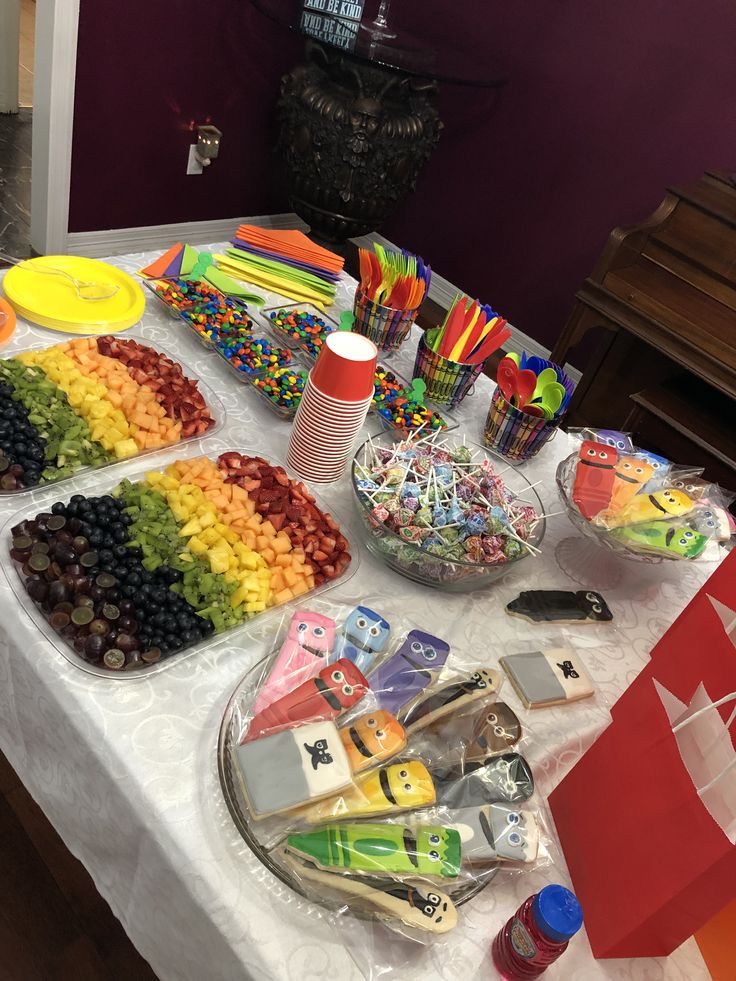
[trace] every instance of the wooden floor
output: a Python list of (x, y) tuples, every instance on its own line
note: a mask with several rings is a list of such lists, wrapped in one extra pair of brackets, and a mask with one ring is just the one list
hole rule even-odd
[(70, 853), (25, 789), (4, 756), (0, 753), (0, 981), (132, 981), (156, 981), (156, 976), (135, 949), (85, 869)]

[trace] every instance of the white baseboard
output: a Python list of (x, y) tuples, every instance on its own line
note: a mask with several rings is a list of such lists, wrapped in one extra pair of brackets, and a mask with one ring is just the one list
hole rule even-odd
[[(243, 222), (268, 228), (299, 228), (306, 231), (308, 227), (294, 212), (272, 215), (146, 226), (68, 234), (68, 252), (75, 255), (98, 257), (168, 248), (173, 242), (180, 241), (196, 245), (229, 240), (238, 226)], [(429, 297), (446, 309), (461, 290), (433, 270)], [(521, 331), (510, 323), (512, 334), (510, 345), (513, 349), (548, 359), (550, 350)], [(369, 248), (376, 241), (388, 248), (398, 248), (395, 244), (376, 232), (351, 240), (357, 245)], [(566, 371), (575, 383), (580, 379), (580, 372), (568, 364)]]
[(67, 249), (69, 254), (91, 257), (99, 257), (169, 248), (176, 240), (193, 244), (206, 244), (230, 240), (239, 224), (246, 223), (268, 228), (300, 228), (307, 231), (308, 226), (292, 212), (265, 216), (252, 216), (204, 221), (133, 227), (85, 232), (69, 233)]

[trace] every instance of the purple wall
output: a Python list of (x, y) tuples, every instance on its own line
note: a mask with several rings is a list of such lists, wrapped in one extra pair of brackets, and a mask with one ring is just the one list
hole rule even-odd
[[(736, 7), (731, 0), (623, 0), (607, 3), (573, 0), (504, 4), (483, 0), (449, 4), (445, 0), (422, 3), (425, 21), (458, 49), (478, 39), (479, 71), (510, 77), (502, 92), (445, 85), (441, 93), (444, 134), (413, 195), (383, 230), (392, 240), (420, 251), (443, 276), (495, 306), (524, 331), (551, 346), (571, 307), (573, 298), (614, 226), (640, 220), (657, 207), (668, 184), (695, 180), (704, 169), (736, 167), (736, 57)], [(70, 221), (72, 231), (285, 211), (286, 202), (274, 179), (271, 152), (279, 75), (299, 56), (300, 44), (261, 18), (246, 0), (179, 0), (178, 5), (126, 0), (124, 7), (109, 0), (82, 0), (80, 26)], [(208, 115), (224, 130), (222, 156), (202, 178), (184, 175), (188, 121)], [(404, 20), (409, 0), (392, 0)]]

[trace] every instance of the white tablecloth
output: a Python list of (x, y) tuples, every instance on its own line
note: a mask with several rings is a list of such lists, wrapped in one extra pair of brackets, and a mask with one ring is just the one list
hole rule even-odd
[[(265, 651), (265, 644), (227, 638), (204, 654), (174, 661), (156, 676), (128, 681), (93, 677), (61, 657), (21, 611), (4, 577), (0, 579), (0, 747), (73, 853), (83, 862), (138, 949), (162, 979), (275, 979), (352, 981), (364, 976), (330, 923), (268, 874), (240, 838), (225, 809), (216, 768), (216, 741), (223, 710), (238, 679)], [(599, 634), (585, 658), (598, 690), (596, 698), (565, 709), (542, 711), (529, 720), (534, 740), (528, 754), (544, 794), (556, 784), (607, 720), (606, 710), (646, 662), (649, 650), (715, 567), (707, 563), (651, 567), (626, 562), (623, 577), (604, 591), (617, 623), (609, 635)], [(502, 606), (523, 587), (581, 588), (562, 574), (555, 557), (557, 543), (575, 533), (565, 515), (550, 519), (540, 559), (527, 559), (487, 591), (452, 596), (423, 588), (391, 573), (364, 551), (356, 575), (329, 595), (352, 605), (370, 595), (385, 614), (398, 611), (450, 641), (462, 658), (496, 665), (498, 655), (521, 638), (541, 644), (540, 629), (507, 617)], [(442, 944), (402, 961), (407, 951), (381, 944), (380, 960), (397, 960), (390, 978), (455, 981), (494, 977), (488, 951), (495, 933), (525, 897), (550, 881), (569, 882), (560, 856), (555, 865), (525, 875), (500, 877), (462, 911), (460, 927)], [(217, 390), (229, 414), (224, 430), (203, 445), (210, 450), (252, 448), (283, 461), (289, 427), (150, 298), (142, 322), (125, 335), (159, 343), (180, 356)], [(583, 981), (599, 978), (693, 981), (709, 977), (693, 939), (664, 960), (595, 961), (582, 934), (548, 976)], [(560, 433), (524, 471), (537, 486), (548, 513), (560, 510), (553, 475), (558, 461), (569, 452), (569, 437)], [(469, 438), (478, 440), (489, 401), (491, 383), (484, 377), (458, 412)], [(4, 355), (42, 342), (57, 343), (60, 335), (21, 322)], [(346, 478), (321, 492), (338, 516), (354, 521), (350, 488)], [(151, 253), (116, 257), (111, 262), (133, 272), (155, 256)], [(410, 373), (417, 338), (408, 340), (396, 363)], [(4, 520), (29, 501), (0, 499), (0, 519)], [(351, 306), (348, 278), (340, 285), (338, 308)], [(177, 454), (175, 450), (148, 459), (152, 466)], [(140, 462), (123, 465), (121, 474), (142, 469)], [(65, 500), (73, 492), (68, 485), (56, 492)], [(49, 493), (34, 492), (34, 500), (49, 500)], [(519, 708), (508, 687), (503, 696)]]

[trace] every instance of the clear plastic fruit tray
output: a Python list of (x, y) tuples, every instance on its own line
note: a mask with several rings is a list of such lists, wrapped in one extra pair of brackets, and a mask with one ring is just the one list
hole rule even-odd
[[(59, 500), (66, 504), (72, 495), (97, 496), (108, 494), (124, 479), (135, 482), (144, 478), (152, 469), (162, 470), (174, 461), (169, 457), (159, 461), (151, 468), (115, 474), (95, 475), (94, 479), (69, 478), (73, 481), (62, 497), (51, 490), (36, 495), (34, 502), (10, 517), (0, 531), (0, 547), (3, 556), (2, 567), (11, 589), (19, 603), (42, 634), (62, 657), (78, 668), (88, 673), (115, 681), (147, 677), (165, 668), (170, 664), (203, 652), (225, 641), (243, 637), (254, 624), (268, 623), (271, 618), (280, 618), (282, 613), (323, 594), (334, 586), (348, 581), (356, 572), (360, 563), (358, 550), (353, 547), (356, 537), (351, 528), (333, 509), (328, 508), (311, 486), (292, 474), (284, 464), (269, 453), (268, 462), (275, 466), (282, 466), (291, 479), (304, 484), (308, 492), (314, 497), (316, 507), (324, 513), (329, 512), (348, 541), (352, 561), (342, 574), (279, 606), (271, 607), (236, 626), (209, 637), (160, 659), (154, 663), (137, 666), (131, 670), (113, 670), (87, 661), (53, 629), (38, 606), (27, 593), (18, 564), (9, 557), (12, 540), (11, 529), (22, 522), (31, 520), (43, 512), (49, 512), (53, 503)], [(260, 451), (247, 447), (231, 447), (220, 452), (237, 452), (247, 456), (264, 456)], [(205, 454), (192, 451), (176, 459), (188, 460)], [(238, 646), (242, 648), (242, 639)]]
[[(87, 466), (81, 467), (73, 474), (55, 481), (47, 482), (29, 487), (12, 490), (0, 490), (0, 499), (17, 497), (35, 492), (42, 492), (47, 488), (66, 487), (70, 481), (101, 471), (109, 471), (122, 466), (127, 462), (137, 460), (176, 446), (191, 444), (194, 441), (215, 435), (222, 429), (226, 420), (225, 408), (214, 390), (178, 355), (173, 354), (156, 342), (151, 342), (146, 338), (134, 338), (139, 343), (148, 347), (181, 366), (185, 375), (195, 381), (215, 422), (206, 432), (183, 438), (177, 443), (169, 443), (164, 446), (145, 450), (120, 460), (112, 460), (95, 467)], [(57, 346), (45, 344), (36, 344), (7, 355), (7, 359), (21, 354)]]

